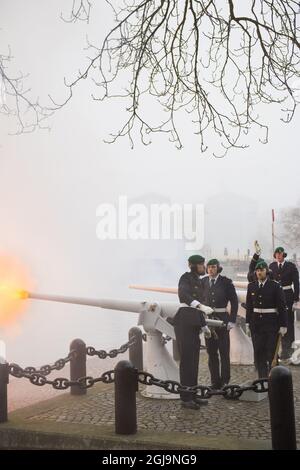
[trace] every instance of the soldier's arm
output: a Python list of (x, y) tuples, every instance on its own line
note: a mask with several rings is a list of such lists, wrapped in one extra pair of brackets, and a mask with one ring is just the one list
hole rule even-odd
[(287, 314), (287, 308), (285, 300), (284, 293), (282, 287), (278, 284), (277, 283), (276, 290), (276, 300), (277, 308), (279, 316), (279, 321), (280, 327), (287, 327), (287, 319), (288, 321)]
[(251, 292), (251, 288), (250, 283), (248, 286), (246, 300), (246, 324), (250, 324), (253, 316), (253, 305)]
[(294, 263), (293, 266), (293, 277), (294, 295), (294, 300), (296, 303), (299, 299), (299, 272), (296, 265)]
[(254, 253), (254, 254), (249, 265), (249, 268), (247, 276), (248, 281), (251, 282), (255, 279), (254, 270), (255, 272), (255, 267), (260, 256), (258, 254)]
[(195, 299), (191, 293), (191, 288), (189, 280), (183, 274), (180, 279), (179, 281), (178, 290), (179, 299), (181, 303), (185, 303), (190, 306), (193, 301), (195, 301)]
[(236, 321), (237, 314), (238, 310), (238, 299), (235, 288), (231, 280), (229, 280), (227, 290), (228, 288), (228, 298), (230, 302), (231, 308), (229, 321), (232, 323), (235, 323)]

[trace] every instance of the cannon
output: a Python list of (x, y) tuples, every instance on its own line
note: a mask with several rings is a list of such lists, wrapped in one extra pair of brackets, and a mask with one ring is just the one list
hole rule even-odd
[[(231, 364), (240, 365), (252, 365), (254, 361), (253, 347), (251, 339), (246, 335), (241, 326), (245, 316), (245, 310), (242, 306), (246, 301), (246, 290), (237, 289), (237, 293), (239, 301), (239, 307), (236, 325), (230, 332), (230, 360)], [(174, 294), (178, 294), (178, 287), (171, 287), (136, 285), (130, 285), (129, 288), (134, 289), (152, 292), (157, 292)], [(245, 287), (248, 283), (243, 282), (239, 283), (240, 287)], [(233, 283), (237, 287), (236, 282)]]
[[(138, 313), (139, 314), (138, 325), (142, 326), (147, 335), (145, 361), (146, 371), (152, 374), (158, 379), (179, 381), (179, 371), (178, 366), (170, 354), (166, 346), (163, 338), (163, 334), (175, 339), (174, 327), (167, 319), (173, 318), (181, 307), (186, 307), (188, 305), (173, 301), (163, 302), (151, 302), (130, 300), (108, 299), (96, 299), (68, 296), (41, 294), (23, 291), (20, 295), (21, 298), (27, 299), (56, 302), (92, 306), (107, 309)], [(156, 386), (146, 386), (142, 393), (145, 397), (157, 398), (174, 399), (180, 396), (171, 394), (163, 389)], [(219, 328), (224, 326), (223, 322), (218, 320), (207, 319), (207, 325), (215, 328)]]

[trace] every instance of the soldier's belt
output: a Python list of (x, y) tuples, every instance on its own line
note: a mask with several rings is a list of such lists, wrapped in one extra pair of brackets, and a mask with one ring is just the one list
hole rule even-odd
[(283, 291), (284, 290), (288, 290), (292, 289), (292, 285), (287, 285), (289, 286), (282, 286)]
[(252, 310), (256, 313), (278, 313), (277, 309), (273, 308), (255, 308)]
[(227, 313), (227, 312), (226, 308), (213, 308), (214, 312), (219, 313)]

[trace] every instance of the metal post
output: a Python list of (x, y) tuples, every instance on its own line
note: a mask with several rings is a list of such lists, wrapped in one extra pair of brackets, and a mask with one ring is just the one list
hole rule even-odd
[(6, 422), (8, 419), (7, 398), (7, 385), (9, 381), (9, 370), (8, 363), (0, 363), (0, 423)]
[(293, 390), (292, 375), (289, 369), (283, 366), (276, 366), (270, 371), (269, 386), (270, 416), (271, 420), (272, 446), (273, 450), (297, 450), (296, 439), (296, 433), (295, 420), (294, 405)]
[(175, 340), (172, 341), (173, 345), (173, 358), (175, 361), (179, 361), (180, 359), (180, 357), (177, 341)]
[[(71, 358), (70, 365), (70, 380), (75, 381), (82, 377), (86, 376), (86, 344), (80, 339), (74, 339), (70, 345), (70, 352), (75, 350), (75, 355)], [(83, 395), (87, 393), (87, 389), (75, 385), (70, 387), (70, 391), (71, 395)]]
[(144, 370), (143, 369), (143, 345), (142, 332), (140, 328), (136, 327), (132, 327), (129, 331), (128, 333), (129, 341), (135, 337), (135, 341), (133, 345), (129, 347), (129, 359), (133, 366), (137, 368), (140, 371)]
[(118, 434), (135, 434), (137, 431), (137, 422), (136, 399), (136, 393), (138, 390), (138, 378), (137, 369), (128, 361), (124, 360), (117, 363), (115, 370), (115, 432)]

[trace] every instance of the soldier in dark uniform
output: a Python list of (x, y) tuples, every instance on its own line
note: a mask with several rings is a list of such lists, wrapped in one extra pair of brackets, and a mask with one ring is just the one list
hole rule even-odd
[[(207, 268), (208, 276), (203, 279), (204, 299), (205, 304), (213, 308), (213, 313), (212, 318), (221, 320), (226, 324), (226, 328), (221, 328), (210, 337), (206, 339), (206, 343), (208, 356), (208, 363), (210, 371), (212, 388), (216, 389), (220, 389), (225, 385), (229, 383), (230, 377), (230, 343), (229, 332), (235, 325), (238, 308), (238, 300), (234, 285), (230, 279), (220, 274), (222, 267), (217, 259), (212, 259), (207, 264)], [(230, 302), (230, 314), (227, 309), (228, 302)]]
[(248, 284), (246, 307), (247, 305), (246, 322), (250, 327), (254, 351), (255, 361), (257, 368), (259, 378), (267, 377), (274, 357), (279, 333), (283, 338), (286, 333), (287, 317), (287, 311), (282, 288), (279, 283), (271, 279), (267, 276), (268, 266), (266, 262), (261, 261), (257, 264), (255, 269), (257, 280)]
[[(175, 317), (173, 322), (180, 359), (180, 384), (188, 386), (194, 386), (198, 384), (198, 373), (200, 349), (200, 333), (202, 330), (206, 334), (210, 334), (210, 330), (206, 325), (205, 317), (203, 313), (209, 313), (213, 311), (201, 303), (202, 299), (202, 283), (200, 277), (205, 274), (205, 259), (199, 255), (193, 255), (188, 259), (190, 271), (183, 274), (179, 281), (178, 292), (180, 302), (190, 306), (180, 308)], [(193, 409), (199, 409), (201, 405), (207, 404), (209, 401), (199, 399), (193, 394), (185, 392), (181, 394), (182, 407)]]
[(275, 280), (281, 284), (283, 291), (288, 311), (287, 322), (287, 333), (283, 339), (282, 337), (282, 350), (281, 359), (288, 359), (293, 352), (292, 345), (295, 339), (294, 314), (293, 304), (299, 300), (299, 273), (295, 264), (285, 260), (287, 255), (283, 247), (277, 247), (274, 253), (275, 261), (271, 263), (269, 267), (272, 271)]

